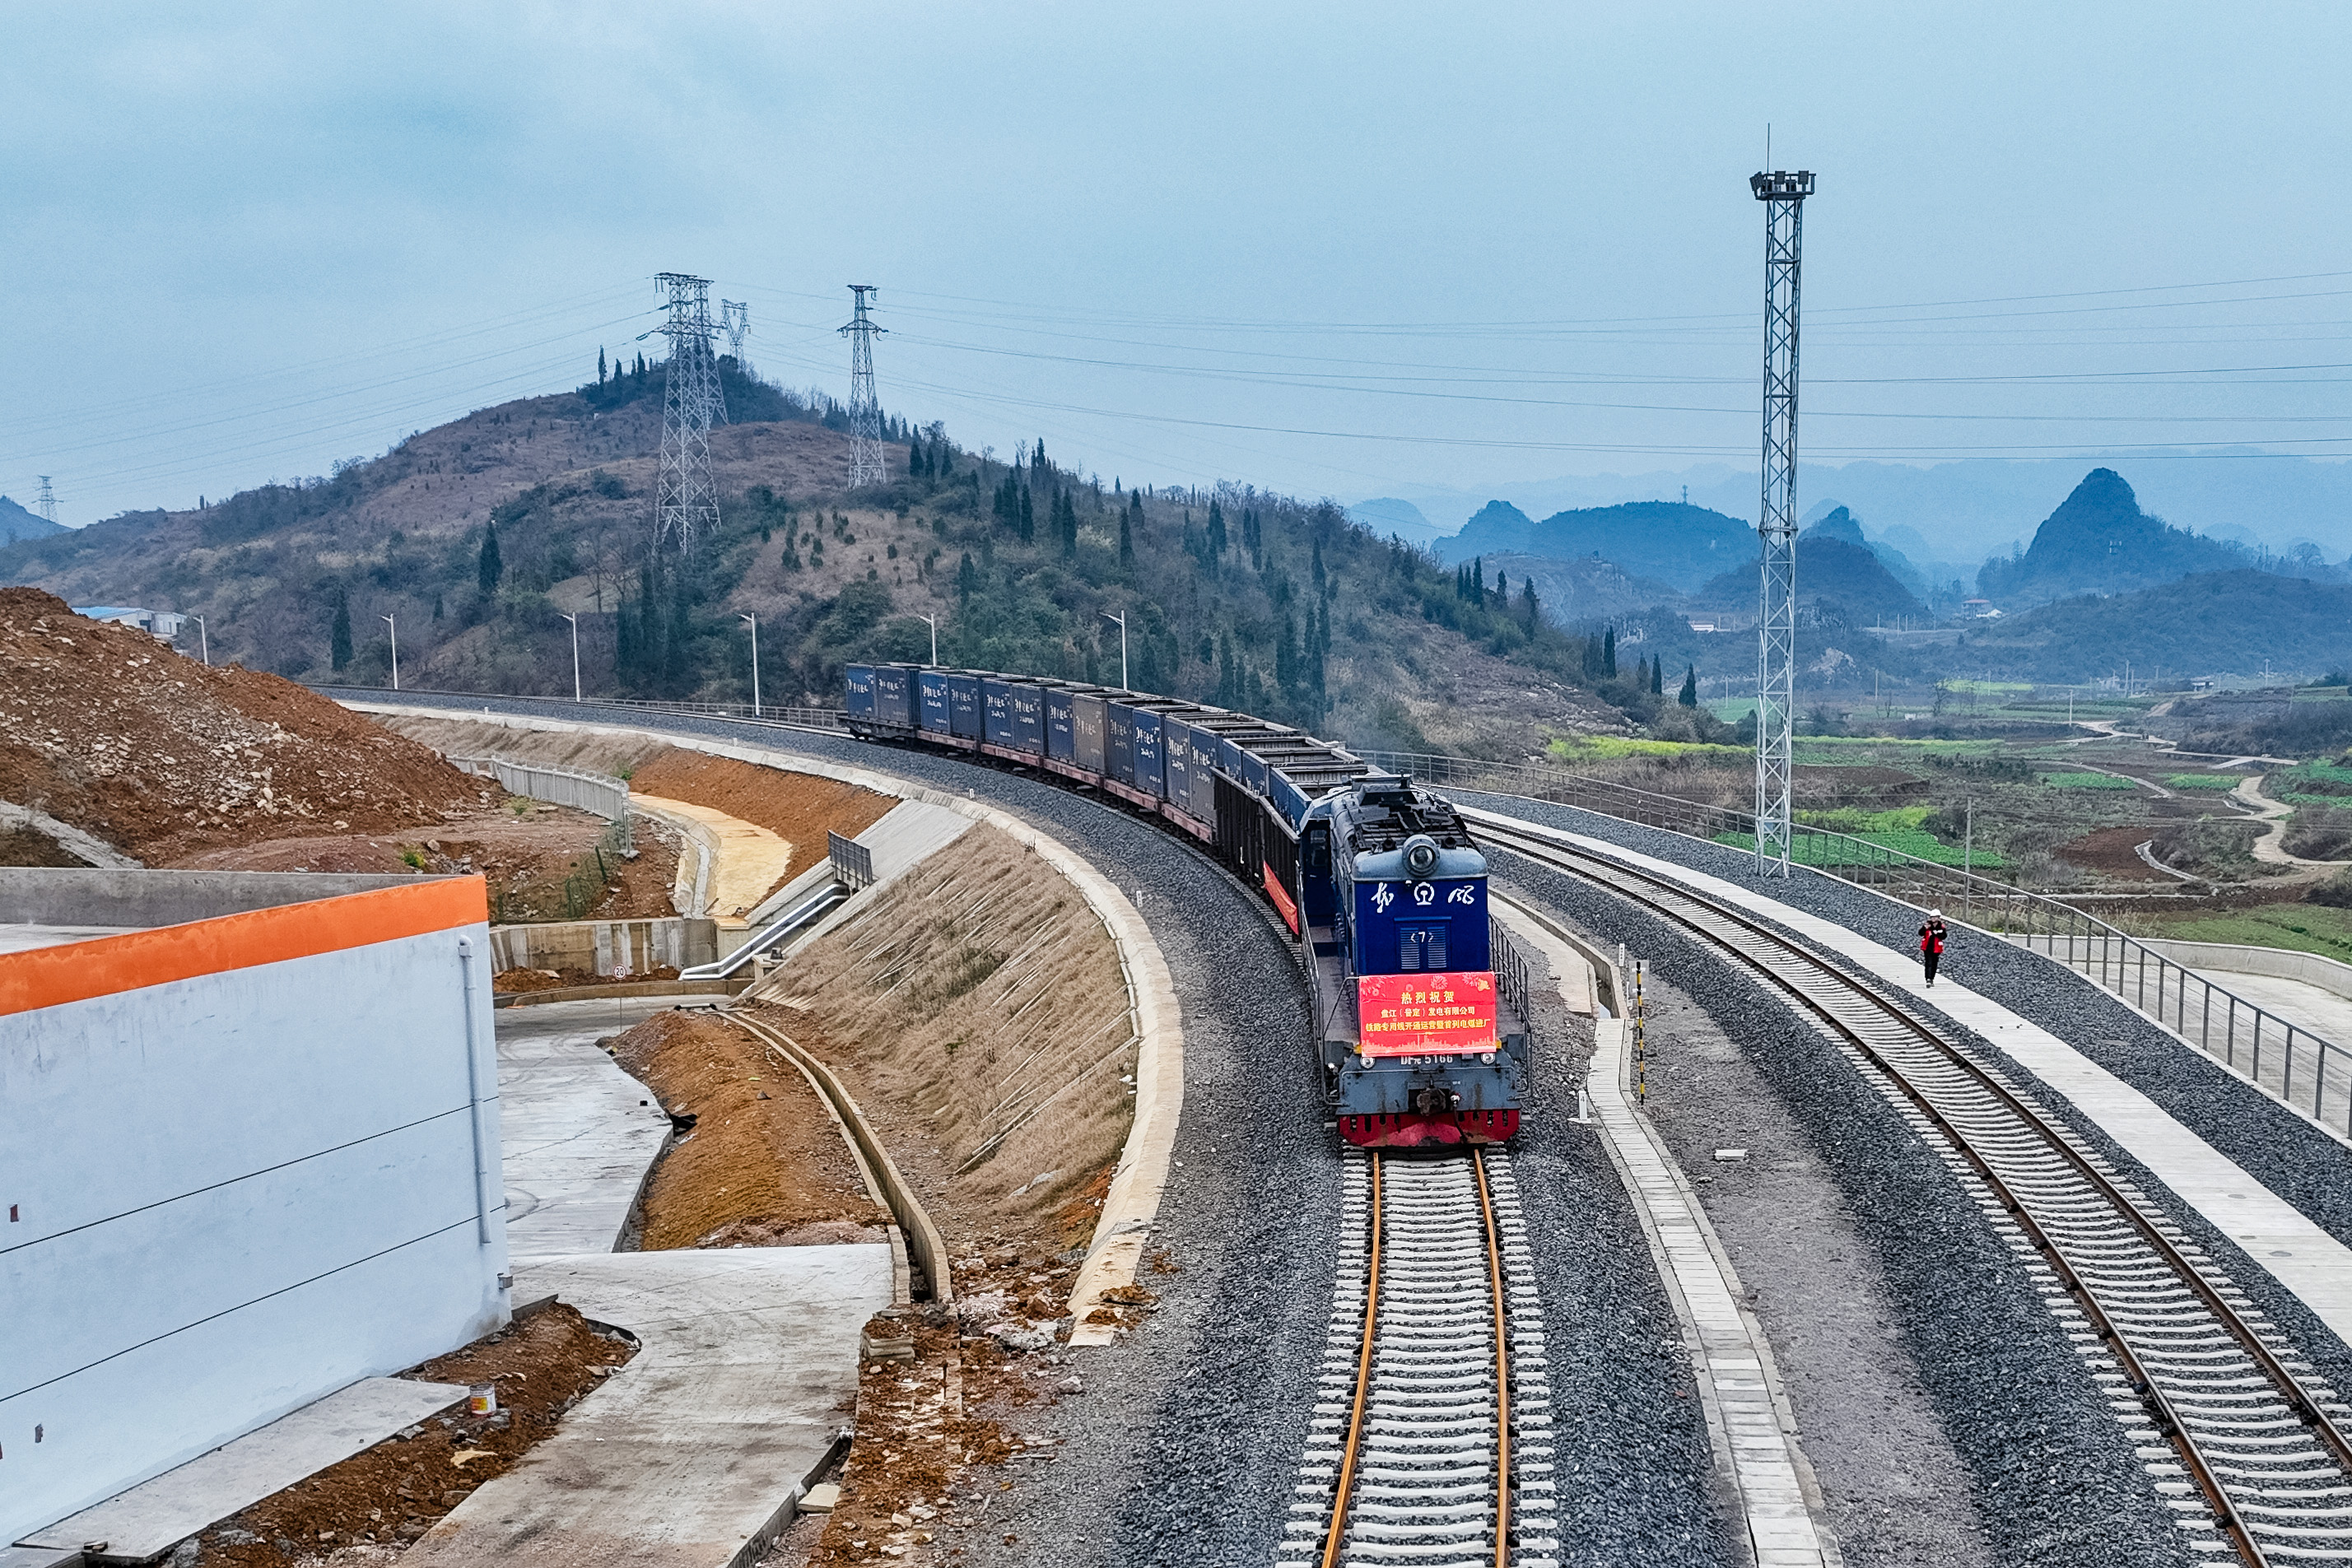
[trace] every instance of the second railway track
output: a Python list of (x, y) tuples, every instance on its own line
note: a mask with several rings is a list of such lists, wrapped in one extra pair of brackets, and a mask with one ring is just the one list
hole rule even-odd
[(2017, 1091), (2005, 1075), (1889, 994), (1735, 906), (1641, 867), (1561, 841), (1557, 834), (1487, 812), (1469, 813), (1483, 840), (1625, 898), (1727, 953), (1814, 1018), (1858, 1067), (1946, 1156), (1995, 1223), (2009, 1222), (2039, 1260), (2042, 1287), (2195, 1549), (2219, 1561), (2233, 1554), (2252, 1563), (2352, 1562), (2352, 1445), (2345, 1435), (2348, 1407), (2176, 1222), (2110, 1168), (2074, 1131)]

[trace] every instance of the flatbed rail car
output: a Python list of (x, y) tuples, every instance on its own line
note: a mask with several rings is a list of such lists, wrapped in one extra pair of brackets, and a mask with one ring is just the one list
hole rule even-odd
[(846, 726), (859, 738), (960, 749), (1033, 768), (1114, 796), (1192, 838), (1265, 896), (1297, 942), (1313, 1003), (1316, 1065), (1323, 1101), (1348, 1142), (1376, 1148), (1499, 1143), (1515, 1135), (1530, 1071), (1524, 966), (1486, 912), (1486, 859), (1449, 802), (1298, 729), (1208, 706), (1060, 680), (908, 665), (856, 664), (845, 672)]

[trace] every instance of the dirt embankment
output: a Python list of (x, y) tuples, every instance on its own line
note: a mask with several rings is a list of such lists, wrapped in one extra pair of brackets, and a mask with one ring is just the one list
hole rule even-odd
[(333, 1556), (346, 1563), (389, 1557), (447, 1514), (480, 1484), (504, 1472), (530, 1448), (552, 1434), (561, 1416), (635, 1353), (627, 1338), (593, 1326), (573, 1309), (558, 1304), (522, 1317), (508, 1329), (401, 1375), (422, 1380), (463, 1385), (495, 1384), (499, 1412), (475, 1417), (459, 1409), (418, 1425), (272, 1496), (202, 1533), (194, 1568), (272, 1568)]
[(646, 1019), (612, 1042), (618, 1065), (654, 1089), (664, 1105), (696, 1117), (692, 1129), (662, 1158), (643, 1200), (643, 1249), (791, 1245), (880, 1240), (891, 1217), (866, 1194), (856, 1164), (821, 1099), (796, 1068), (721, 1014), (675, 1009)]
[(573, 768), (625, 779), (635, 791), (719, 810), (772, 831), (793, 846), (788, 867), (774, 885), (779, 887), (825, 857), (827, 831), (854, 838), (898, 804), (894, 798), (823, 777), (777, 769), (670, 745), (652, 736), (625, 731), (537, 731), (472, 719), (389, 716), (379, 721), (395, 732), (448, 756), (499, 756), (520, 761)]
[(63, 601), (36, 589), (0, 588), (0, 799), (42, 810), (151, 865), (169, 864), (210, 851), (303, 834), (386, 834), (440, 823), (497, 803), (500, 791), (421, 747), (284, 679), (236, 667), (208, 668), (137, 629), (77, 617)]

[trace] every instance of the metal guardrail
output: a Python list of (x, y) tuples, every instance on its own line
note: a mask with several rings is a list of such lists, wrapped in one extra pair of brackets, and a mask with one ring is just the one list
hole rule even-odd
[[(1793, 827), (1792, 862), (1920, 907), (1940, 906), (1968, 924), (2063, 964), (2326, 1126), (2352, 1134), (2352, 1051), (2252, 1003), (2093, 915), (2053, 898), (1892, 850), (1853, 836), (1800, 825)], [(1375, 766), (1443, 787), (1478, 788), (1572, 806), (1712, 842), (1722, 833), (1753, 834), (1753, 816), (1597, 779), (1520, 764), (1433, 755), (1360, 750), (1356, 755)]]
[(583, 810), (614, 822), (622, 852), (634, 855), (635, 850), (628, 784), (616, 777), (556, 765), (518, 761), (502, 756), (451, 756), (446, 759), (466, 772), (493, 778), (509, 792), (552, 804)]
[(871, 886), (876, 880), (870, 847), (828, 830), (828, 851), (834, 881), (853, 891)]

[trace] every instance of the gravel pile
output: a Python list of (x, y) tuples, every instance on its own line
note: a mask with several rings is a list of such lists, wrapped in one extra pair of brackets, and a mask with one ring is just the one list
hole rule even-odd
[[(2314, 1129), (2310, 1123), (2064, 967), (1989, 935), (1953, 924), (1942, 973), (2046, 1030), (2133, 1087), (2336, 1239), (2352, 1245), (2352, 1150)], [(1953, 1038), (2008, 1071), (2011, 1084), (2062, 1114), (2125, 1176), (2176, 1219), (2340, 1390), (2352, 1389), (2352, 1350), (2231, 1238), (2213, 1227), (2146, 1168), (1994, 1044), (1931, 1009), (1922, 1009)], [(1753, 883), (1753, 855), (1571, 808), (1506, 796), (1454, 790), (1460, 800), (1588, 835), (1735, 882)], [(1803, 867), (1765, 891), (1777, 900), (1845, 926), (1906, 956), (1915, 950), (1917, 910)]]
[(1950, 1172), (1818, 1031), (1800, 1024), (1784, 1000), (1715, 949), (1607, 893), (1504, 854), (1495, 874), (1511, 891), (1645, 958), (1669, 984), (1703, 1003), (1771, 1090), (1843, 1192), (1856, 1233), (1874, 1249), (1903, 1346), (1966, 1469), (1962, 1478), (1920, 1478), (1923, 1484), (1967, 1484), (1997, 1562), (2143, 1567), (2191, 1560), (2118, 1424), (2008, 1245), (1962, 1196)]
[[(987, 1511), (999, 1527), (967, 1543), (961, 1563), (1081, 1568), (1265, 1568), (1283, 1537), (1328, 1325), (1338, 1212), (1336, 1142), (1315, 1095), (1304, 985), (1283, 932), (1258, 896), (1162, 831), (1122, 810), (1032, 777), (929, 752), (685, 716), (631, 714), (561, 703), (467, 697), (442, 702), (454, 710), (527, 713), (708, 736), (854, 764), (984, 800), (1048, 831), (1118, 883), (1145, 917), (1173, 973), (1186, 1035), (1186, 1097), (1169, 1186), (1138, 1282), (1160, 1297), (1153, 1322), (1119, 1345), (1073, 1356), (1086, 1391), (1017, 1416), (1018, 1429), (1061, 1438), (1051, 1458), (1015, 1458), (1003, 1477), (1014, 1482)], [(1554, 1006), (1539, 1045), (1538, 1092), (1514, 1154), (1547, 1312), (1560, 1468), (1563, 1562), (1733, 1563), (1742, 1559), (1716, 1488), (1707, 1440), (1679, 1336), (1632, 1210), (1594, 1131), (1569, 1122), (1591, 1038)], [(1174, 1272), (1156, 1271), (1149, 1260), (1163, 1252)]]

